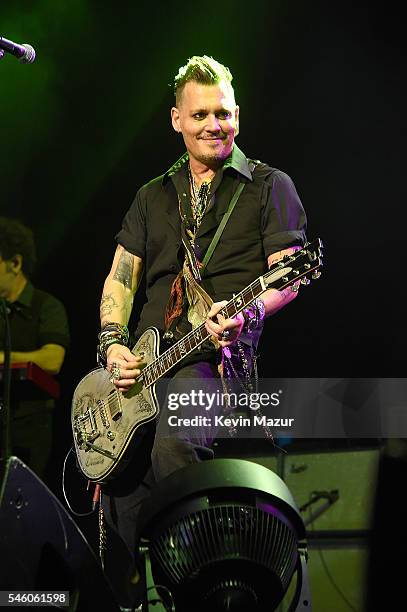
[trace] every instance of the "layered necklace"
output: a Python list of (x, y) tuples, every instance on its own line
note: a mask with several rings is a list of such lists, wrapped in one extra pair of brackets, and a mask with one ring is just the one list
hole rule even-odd
[(207, 179), (203, 181), (199, 188), (197, 187), (189, 164), (188, 165), (188, 173), (191, 197), (191, 206), (195, 224), (195, 231), (197, 231), (200, 225), (208, 205), (210, 189), (212, 179)]

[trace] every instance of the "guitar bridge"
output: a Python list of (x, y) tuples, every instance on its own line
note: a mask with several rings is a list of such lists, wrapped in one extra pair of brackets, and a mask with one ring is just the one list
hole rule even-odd
[(76, 417), (74, 423), (74, 427), (75, 437), (78, 445), (80, 449), (85, 450), (89, 450), (89, 443), (91, 443), (99, 437), (100, 433), (94, 427), (89, 431), (87, 430), (90, 420), (88, 414), (84, 413), (86, 414)]

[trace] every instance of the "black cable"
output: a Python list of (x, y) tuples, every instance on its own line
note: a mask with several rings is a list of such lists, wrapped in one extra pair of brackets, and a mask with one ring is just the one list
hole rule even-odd
[(9, 311), (6, 302), (3, 298), (0, 298), (0, 315), (2, 312), (5, 323), (4, 346), (3, 384), (3, 411), (3, 428), (2, 435), (3, 441), (2, 446), (3, 462), (2, 470), (5, 470), (6, 463), (11, 454), (10, 416), (10, 399), (11, 377), (11, 370), (10, 366), (11, 358), (11, 337), (9, 317), (8, 318)]
[[(329, 569), (324, 557), (317, 538), (315, 538), (315, 545), (317, 549), (322, 565), (329, 580), (334, 589), (341, 598), (349, 608), (351, 610), (354, 612), (358, 612), (357, 610), (347, 598), (345, 594), (337, 584), (334, 579)], [(314, 519), (312, 516), (311, 510), (309, 510), (310, 517), (309, 522), (312, 532), (315, 532), (314, 523)]]
[(62, 486), (62, 490), (64, 498), (70, 512), (76, 516), (81, 517), (89, 516), (95, 513), (95, 508), (90, 511), (85, 513), (81, 513), (74, 511), (70, 504), (66, 494), (65, 485), (65, 481), (66, 463), (70, 453), (75, 451), (74, 450), (72, 446), (68, 451), (65, 457), (63, 465), (62, 476), (62, 480), (61, 482)]

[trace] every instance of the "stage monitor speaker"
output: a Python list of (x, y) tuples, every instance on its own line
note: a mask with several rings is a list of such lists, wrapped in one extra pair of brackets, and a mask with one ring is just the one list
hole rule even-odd
[(0, 572), (0, 591), (68, 591), (70, 595), (69, 612), (87, 612), (98, 609), (115, 612), (120, 609), (100, 564), (97, 558), (81, 531), (56, 497), (32, 471), (17, 457), (9, 457), (0, 495), (0, 555), (2, 568)]
[[(309, 556), (308, 569), (313, 599), (313, 607), (315, 611), (343, 612), (354, 609), (360, 612), (364, 609), (366, 574), (369, 552), (369, 533), (371, 529), (380, 452), (378, 448), (351, 448), (347, 450), (322, 450), (318, 452), (308, 452), (288, 451), (277, 456), (256, 456), (252, 460), (278, 473), (286, 483), (298, 507), (303, 510), (302, 515), (306, 524)], [(338, 499), (329, 506), (325, 497), (306, 508), (314, 493), (334, 491), (338, 491)], [(391, 565), (389, 560), (393, 555), (390, 551), (381, 557), (383, 564)], [(386, 495), (384, 503), (392, 513), (397, 509), (390, 505)], [(375, 586), (380, 589), (380, 577), (376, 575)], [(316, 518), (308, 524), (309, 517), (314, 514)], [(282, 606), (280, 612), (285, 612), (288, 607)], [(318, 510), (324, 507), (324, 511), (318, 515)]]

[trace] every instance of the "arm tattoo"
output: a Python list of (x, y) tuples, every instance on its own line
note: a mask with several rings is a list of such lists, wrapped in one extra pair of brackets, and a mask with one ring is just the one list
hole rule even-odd
[(113, 309), (118, 307), (118, 305), (115, 299), (114, 298), (112, 293), (108, 294), (103, 294), (101, 299), (100, 310), (101, 317), (108, 316), (112, 314)]
[(116, 270), (114, 274), (113, 279), (119, 282), (126, 288), (131, 289), (132, 285), (133, 267), (133, 257), (129, 252), (123, 251), (120, 256), (118, 264)]

